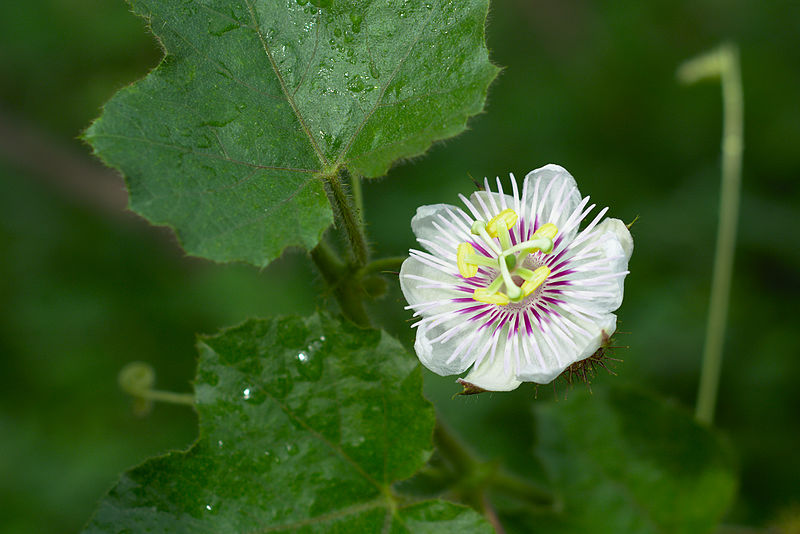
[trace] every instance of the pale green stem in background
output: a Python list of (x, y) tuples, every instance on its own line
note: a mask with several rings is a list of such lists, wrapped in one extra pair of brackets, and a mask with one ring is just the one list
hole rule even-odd
[(138, 393), (140, 397), (146, 400), (164, 402), (172, 404), (193, 405), (195, 404), (195, 398), (193, 394), (183, 393), (176, 393), (167, 391), (155, 390), (148, 390)]
[(696, 412), (696, 419), (710, 425), (713, 420), (721, 367), (723, 345), (729, 300), (739, 207), (743, 143), (743, 95), (738, 51), (734, 44), (724, 44), (717, 49), (686, 62), (678, 70), (678, 78), (685, 83), (693, 83), (705, 78), (720, 78), (722, 88), (723, 106), (722, 173), (719, 221), (706, 334)]

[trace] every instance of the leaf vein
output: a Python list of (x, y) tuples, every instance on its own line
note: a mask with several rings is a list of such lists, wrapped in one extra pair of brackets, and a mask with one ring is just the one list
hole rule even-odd
[(374, 500), (348, 507), (334, 512), (281, 525), (267, 527), (253, 531), (249, 534), (261, 534), (286, 530), (296, 530), (302, 527), (331, 521), (377, 508), (385, 507), (385, 502), (383, 499), (374, 499)]
[(289, 167), (283, 166), (275, 166), (256, 164), (228, 158), (214, 154), (199, 152), (195, 151), (184, 146), (158, 142), (144, 137), (135, 137), (116, 134), (95, 134), (93, 138), (114, 138), (125, 139), (131, 141), (137, 141), (176, 150), (182, 151), (188, 154), (209, 158), (258, 169), (283, 171), (305, 173), (316, 173), (320, 170)]
[(294, 420), (309, 432), (312, 436), (316, 437), (355, 469), (363, 478), (376, 487), (379, 491), (383, 490), (382, 486), (371, 476), (337, 444), (333, 443), (293, 412), (285, 405), (276, 398), (267, 392), (267, 394), (284, 412), (288, 416)]
[(258, 36), (271, 67), (278, 79), (285, 97), (293, 111), (302, 128), (308, 137), (315, 152), (323, 166), (327, 166), (328, 162), (318, 145), (315, 138), (308, 127), (291, 93), (290, 93), (285, 81), (273, 57), (269, 47), (259, 25), (253, 5), (251, 0), (245, 0), (248, 9), (252, 20), (256, 28), (255, 31)]
[(321, 22), (321, 15), (322, 9), (320, 8), (317, 13), (317, 25), (315, 35), (315, 42), (313, 51), (305, 70), (299, 82), (291, 94), (294, 96), (305, 81), (307, 76), (310, 71), (317, 54), (319, 42), (319, 38)]
[(391, 74), (382, 88), (379, 95), (370, 111), (366, 115), (355, 131), (351, 138), (345, 147), (340, 153), (337, 161), (341, 164), (361, 131), (377, 109), (387, 90), (411, 53), (418, 43), (429, 23), (435, 10), (431, 8), (424, 22), (420, 25), (420, 29), (405, 54), (398, 63), (398, 64)]
[[(196, 54), (210, 63), (223, 70), (230, 78), (232, 80), (242, 86), (262, 96), (275, 100), (282, 100), (280, 96), (268, 94), (261, 90), (246, 83), (234, 75), (229, 68), (217, 60), (204, 53), (193, 43), (186, 37), (179, 32), (173, 29), (173, 33), (189, 45), (194, 50)], [(251, 27), (242, 25), (240, 23), (239, 27), (245, 29), (252, 29)]]

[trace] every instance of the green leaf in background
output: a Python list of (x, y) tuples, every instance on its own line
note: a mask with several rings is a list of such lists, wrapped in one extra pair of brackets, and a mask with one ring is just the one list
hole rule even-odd
[(499, 70), (489, 62), (483, 36), (488, 0), (345, 1), (341, 0), (131, 0), (135, 12), (146, 18), (167, 52), (162, 64), (143, 80), (118, 92), (85, 135), (100, 157), (127, 177), (131, 208), (154, 223), (174, 226), (187, 253), (219, 261), (243, 260), (264, 267), (288, 246), (314, 247), (333, 219), (321, 175), (331, 176), (344, 166), (355, 174), (373, 177), (384, 174), (395, 159), (422, 154), (433, 142), (463, 132), (468, 117), (482, 111), (488, 86)]
[(321, 315), (307, 319), (293, 318), (254, 320), (200, 341), (201, 355), (196, 383), (197, 407), (200, 418), (200, 438), (190, 450), (152, 459), (124, 474), (118, 484), (101, 503), (86, 532), (185, 532), (232, 533), (295, 532), (490, 533), (492, 528), (475, 512), (460, 505), (434, 500), (405, 505), (396, 500), (390, 484), (413, 474), (430, 457), (434, 415), (431, 405), (421, 396), (422, 371), (396, 340), (377, 330), (362, 330)]
[(726, 441), (699, 425), (685, 412), (673, 404), (628, 388), (618, 388), (596, 389), (592, 395), (582, 391), (571, 391), (568, 400), (537, 407), (539, 444), (538, 453), (551, 475), (563, 502), (563, 510), (556, 516), (542, 516), (534, 519), (537, 530), (550, 533), (710, 533), (730, 504), (737, 487), (732, 453)]

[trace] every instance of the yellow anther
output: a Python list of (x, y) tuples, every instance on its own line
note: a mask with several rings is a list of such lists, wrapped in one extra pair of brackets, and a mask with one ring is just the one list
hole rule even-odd
[(458, 245), (457, 252), (457, 264), (459, 273), (465, 278), (470, 278), (475, 276), (478, 271), (478, 266), (472, 263), (469, 263), (467, 259), (470, 255), (474, 255), (475, 251), (473, 247), (470, 243), (464, 242)]
[(473, 295), (473, 299), (479, 302), (490, 304), (505, 305), (509, 304), (510, 300), (508, 296), (501, 292), (490, 292), (488, 288), (479, 288), (474, 291)]
[(495, 216), (487, 223), (486, 228), (487, 233), (492, 237), (498, 237), (498, 221), (504, 221), (506, 229), (510, 229), (516, 224), (518, 217), (516, 213), (511, 209), (505, 209)]
[(536, 230), (531, 239), (538, 238), (547, 238), (553, 240), (558, 232), (558, 227), (551, 223), (546, 223)]
[(523, 295), (523, 297), (527, 297), (543, 284), (546, 279), (550, 275), (551, 271), (547, 266), (541, 266), (534, 271), (533, 270), (533, 275), (530, 279), (525, 281), (521, 287)]

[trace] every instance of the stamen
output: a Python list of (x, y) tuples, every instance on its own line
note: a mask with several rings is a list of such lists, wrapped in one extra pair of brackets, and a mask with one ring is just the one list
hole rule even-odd
[(535, 238), (516, 245), (504, 251), (505, 254), (513, 254), (521, 251), (523, 254), (528, 254), (533, 252), (540, 251), (547, 253), (551, 252), (553, 247), (553, 241), (547, 238)]
[(473, 297), (476, 301), (489, 304), (504, 305), (509, 304), (510, 300), (508, 296), (500, 292), (489, 293), (489, 288), (479, 288), (474, 291)]
[(497, 254), (500, 255), (502, 252), (501, 248), (495, 243), (491, 236), (487, 233), (486, 228), (486, 223), (477, 219), (471, 226), (471, 232), (472, 234), (481, 236), (489, 247)]
[(502, 276), (499, 276), (493, 280), (490, 285), (485, 288), (487, 296), (496, 293), (500, 288), (503, 283), (503, 279)]
[(558, 227), (554, 224), (550, 223), (546, 223), (536, 230), (531, 239), (538, 238), (547, 238), (553, 240), (558, 232)]
[(501, 260), (499, 263), (502, 277), (506, 287), (506, 291), (508, 295), (511, 299), (516, 301), (521, 297), (522, 293), (519, 287), (514, 283), (509, 271), (505, 261)]
[[(495, 228), (495, 232), (500, 241), (502, 248), (504, 251), (512, 247), (509, 231), (509, 227), (504, 219), (500, 219), (496, 221)], [(487, 231), (488, 233), (488, 226)]]
[(518, 274), (526, 280), (523, 284), (521, 289), (522, 291), (523, 297), (527, 297), (543, 284), (552, 271), (546, 266), (541, 266), (532, 272), (530, 278), (526, 277), (523, 273), (518, 271)]
[(486, 225), (486, 230), (491, 237), (500, 237), (498, 231), (498, 224), (501, 220), (505, 224), (506, 232), (516, 224), (518, 217), (515, 211), (509, 208), (502, 211), (492, 218)]
[(457, 264), (459, 273), (465, 278), (475, 277), (478, 271), (478, 266), (468, 261), (468, 256), (475, 256), (475, 251), (473, 247), (470, 243), (464, 242), (458, 245), (457, 252)]

